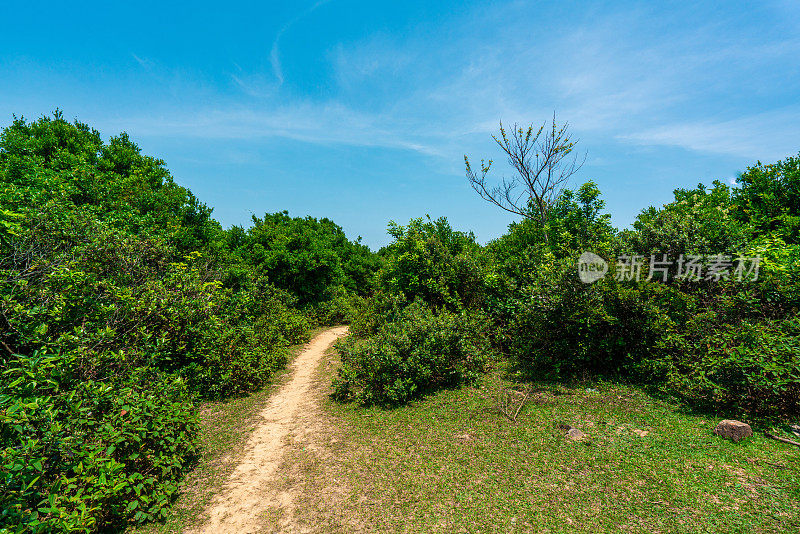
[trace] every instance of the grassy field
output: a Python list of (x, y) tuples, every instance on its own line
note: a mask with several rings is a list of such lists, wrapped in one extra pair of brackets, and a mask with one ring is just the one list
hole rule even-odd
[[(673, 405), (655, 399), (634, 388), (604, 383), (571, 387), (541, 386), (514, 424), (497, 410), (503, 389), (513, 385), (494, 374), (475, 387), (442, 392), (408, 406), (390, 411), (338, 404), (326, 399), (323, 406), (329, 428), (318, 436), (316, 448), (300, 443), (286, 460), (286, 470), (295, 472), (286, 483), (301, 485), (305, 498), (295, 511), (300, 525), (320, 532), (347, 532), (355, 530), (385, 532), (800, 532), (800, 449), (758, 435), (737, 445), (712, 435), (717, 418), (683, 413)], [(559, 424), (575, 425), (589, 435), (585, 441), (575, 442), (566, 437)], [(329, 376), (335, 369), (333, 356), (320, 373)]]
[[(715, 437), (712, 431), (719, 418), (683, 413), (674, 405), (653, 398), (635, 388), (607, 383), (582, 384), (574, 387), (539, 385), (515, 424), (497, 410), (504, 390), (518, 386), (502, 379), (498, 370), (473, 387), (441, 392), (395, 411), (336, 404), (327, 397), (338, 360), (331, 350), (319, 369), (318, 388), (312, 392), (320, 401), (312, 432), (293, 439), (271, 491), (294, 496), (290, 508), (265, 510), (264, 519), (266, 532), (596, 532), (800, 532), (800, 449), (765, 438), (760, 434), (737, 444)], [(189, 477), (168, 521), (130, 530), (134, 532), (177, 532), (194, 525), (215, 492), (221, 488), (271, 391), (283, 381), (279, 379), (273, 387), (246, 398), (206, 405), (203, 409), (204, 457)], [(560, 425), (579, 427), (588, 436), (582, 441), (569, 440)]]

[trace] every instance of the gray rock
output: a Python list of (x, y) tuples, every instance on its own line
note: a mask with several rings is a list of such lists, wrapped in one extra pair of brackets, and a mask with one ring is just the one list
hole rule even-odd
[(724, 438), (737, 442), (753, 435), (753, 432), (751, 428), (748, 424), (735, 420), (722, 420), (716, 427), (714, 431), (715, 434)]

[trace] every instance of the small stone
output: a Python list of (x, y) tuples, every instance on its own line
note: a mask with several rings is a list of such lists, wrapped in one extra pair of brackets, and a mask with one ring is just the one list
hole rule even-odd
[(649, 431), (646, 431), (638, 429), (633, 429), (632, 432), (642, 438), (646, 437), (649, 433)]
[(737, 442), (753, 435), (752, 429), (748, 424), (735, 420), (723, 420), (715, 428), (714, 433), (719, 436)]
[(586, 434), (579, 429), (571, 426), (567, 432), (567, 436), (574, 441), (580, 441), (586, 438)]
[(563, 431), (564, 431), (566, 436), (571, 439), (575, 441), (581, 441), (590, 436), (584, 433), (579, 429), (568, 424), (560, 423), (555, 426)]

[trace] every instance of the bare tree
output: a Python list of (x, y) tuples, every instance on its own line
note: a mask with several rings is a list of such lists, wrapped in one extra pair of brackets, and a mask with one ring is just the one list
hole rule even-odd
[(508, 157), (508, 161), (517, 174), (509, 179), (503, 178), (499, 185), (488, 185), (486, 179), (492, 164), (492, 159), (485, 163), (481, 160), (480, 173), (474, 172), (465, 154), (466, 173), (472, 187), (485, 200), (492, 203), (509, 212), (528, 218), (537, 218), (541, 223), (547, 241), (546, 223), (548, 212), (558, 198), (570, 177), (580, 169), (585, 160), (585, 155), (581, 160), (573, 151), (577, 142), (569, 131), (569, 124), (557, 125), (555, 114), (550, 125), (546, 122), (536, 129), (533, 123), (526, 129), (515, 123), (511, 131), (507, 132), (501, 121), (499, 136), (491, 136)]

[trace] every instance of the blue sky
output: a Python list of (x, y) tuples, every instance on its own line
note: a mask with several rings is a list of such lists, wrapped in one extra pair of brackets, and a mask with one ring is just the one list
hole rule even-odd
[(496, 159), (496, 177), (509, 173), (490, 138), (499, 122), (541, 123), (553, 114), (568, 122), (589, 158), (571, 185), (592, 179), (599, 184), (617, 227), (628, 226), (643, 207), (667, 203), (674, 188), (731, 179), (758, 159), (769, 163), (800, 151), (800, 2), (461, 2), (442, 1), (194, 2), (172, 7), (162, 2), (6, 2), (0, 3), (0, 127), (8, 124), (16, 113), (32, 120), (57, 108), (110, 136), (126, 130), (146, 153), (164, 159), (175, 178), (209, 204), (222, 224), (248, 224), (250, 215), (287, 209), (292, 215), (328, 216), (373, 247), (387, 243), (386, 222), (420, 216), (447, 216), (457, 228), (473, 230), (482, 242), (503, 234), (512, 217), (478, 198), (464, 178), (463, 155)]

